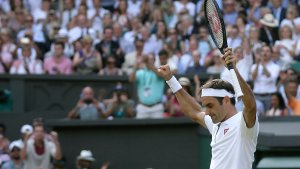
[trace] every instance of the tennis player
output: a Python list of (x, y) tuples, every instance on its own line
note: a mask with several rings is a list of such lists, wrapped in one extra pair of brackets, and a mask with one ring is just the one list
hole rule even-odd
[(223, 57), (225, 65), (232, 63), (241, 87), (243, 94), (242, 100), (244, 104), (244, 108), (242, 112), (237, 112), (235, 105), (235, 95), (233, 86), (229, 82), (219, 79), (212, 80), (203, 85), (201, 91), (201, 98), (202, 106), (205, 107), (205, 112), (201, 111), (201, 106), (184, 90), (174, 76), (172, 76), (169, 66), (166, 65), (159, 67), (158, 71), (160, 76), (164, 78), (176, 97), (185, 115), (189, 117), (204, 127), (208, 129), (212, 136), (211, 146), (212, 148), (212, 157), (210, 167), (210, 169), (251, 169), (254, 158), (254, 154), (256, 147), (259, 128), (258, 120), (256, 114), (256, 108), (255, 99), (252, 91), (240, 75), (235, 66), (236, 58), (232, 55), (232, 51), (230, 48), (226, 48)]

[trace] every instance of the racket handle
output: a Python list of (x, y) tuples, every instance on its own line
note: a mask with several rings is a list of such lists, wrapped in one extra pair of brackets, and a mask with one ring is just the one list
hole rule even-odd
[(228, 70), (234, 69), (233, 68), (233, 67), (232, 63), (231, 63), (227, 65)]
[(234, 69), (229, 69), (231, 77), (233, 84), (234, 89), (236, 98), (241, 98), (239, 97), (243, 96), (243, 94), (240, 86), (235, 72)]

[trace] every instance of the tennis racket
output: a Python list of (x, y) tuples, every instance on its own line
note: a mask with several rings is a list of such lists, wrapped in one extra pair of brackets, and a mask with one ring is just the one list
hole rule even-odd
[[(204, 9), (205, 17), (208, 22), (208, 29), (211, 36), (215, 44), (222, 54), (224, 54), (224, 49), (228, 47), (227, 42), (227, 40), (225, 26), (222, 14), (220, 9), (216, 1), (214, 0), (205, 0), (204, 3)], [(234, 91), (235, 89), (235, 94), (237, 98), (238, 98), (244, 95), (243, 94), (240, 86), (235, 72), (231, 63), (227, 67), (230, 72), (233, 83)]]

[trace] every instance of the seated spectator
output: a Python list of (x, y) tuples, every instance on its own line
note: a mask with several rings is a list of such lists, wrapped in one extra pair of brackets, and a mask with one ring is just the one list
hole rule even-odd
[(6, 136), (6, 126), (4, 124), (0, 123), (0, 137), (1, 135), (0, 140), (0, 155), (3, 154), (5, 154), (9, 152), (9, 146), (10, 142), (8, 138)]
[(287, 67), (288, 66), (294, 62), (294, 58), (296, 55), (296, 53), (297, 41), (293, 40), (293, 33), (292, 28), (291, 28), (288, 26), (284, 26), (279, 29), (279, 40), (275, 42), (275, 43), (274, 47), (278, 48), (280, 53), (280, 58), (279, 56), (280, 61), (279, 65), (283, 67)]
[(180, 58), (178, 64), (178, 69), (177, 73), (180, 74), (185, 74), (186, 71), (188, 67), (189, 67), (193, 65), (193, 61), (192, 52), (198, 49), (198, 41), (193, 35), (190, 39), (188, 47), (188, 51), (187, 49), (186, 53), (179, 57)]
[(156, 57), (154, 65), (158, 68), (159, 66), (168, 64), (169, 65), (171, 70), (173, 74), (175, 74), (177, 70), (177, 67), (176, 62), (175, 64), (172, 58), (170, 58), (169, 53), (165, 50), (164, 49), (162, 50), (158, 53), (158, 57)]
[(68, 75), (72, 73), (72, 61), (68, 58), (64, 56), (64, 43), (62, 42), (57, 41), (54, 45), (54, 51), (53, 56), (46, 58), (44, 62), (44, 71), (48, 74), (52, 74), (50, 75), (57, 74)]
[(128, 7), (127, 9), (128, 15), (130, 18), (133, 17), (137, 17), (140, 12), (141, 7), (141, 3), (143, 2), (140, 1), (132, 0), (128, 0)]
[(134, 101), (130, 99), (129, 98), (129, 93), (125, 90), (127, 89), (119, 89), (119, 91), (117, 91), (117, 96), (116, 94), (113, 98), (113, 102), (108, 105), (107, 107), (107, 111), (104, 116), (107, 117), (119, 118), (128, 117), (133, 117), (135, 113)]
[(2, 52), (1, 54), (0, 52), (0, 73), (5, 73), (9, 72), (11, 66), (13, 61), (13, 57), (11, 53), (6, 52)]
[(273, 15), (268, 13), (269, 14), (262, 15), (263, 17), (264, 18), (260, 19), (260, 22), (262, 26), (260, 30), (260, 34), (259, 39), (263, 42), (264, 42), (268, 45), (274, 45), (276, 40), (280, 39), (279, 38), (278, 33), (278, 28), (279, 22), (275, 19)]
[(24, 167), (24, 162), (21, 158), (21, 151), (24, 145), (17, 141), (13, 141), (9, 146), (9, 150), (10, 160), (4, 163), (4, 166), (3, 164), (2, 169), (23, 169)]
[(195, 15), (196, 6), (195, 5), (192, 1), (191, 3), (190, 0), (179, 0), (174, 2), (176, 13), (179, 14), (186, 13), (184, 14), (188, 13), (190, 16), (194, 17)]
[(155, 35), (152, 35), (149, 27), (145, 26), (144, 26), (139, 29), (140, 34), (140, 38), (144, 41), (143, 53), (146, 54), (152, 54), (150, 53), (158, 54), (158, 53), (162, 48), (162, 43), (157, 39)]
[(53, 131), (50, 133), (52, 140), (50, 140), (46, 139), (46, 132), (45, 132), (43, 124), (36, 124), (35, 126), (34, 124), (34, 129), (33, 136), (27, 135), (26, 136), (24, 141), (24, 145), (21, 151), (21, 159), (24, 160), (24, 169), (31, 169), (38, 168), (51, 169), (51, 164), (50, 159), (52, 158), (56, 160), (60, 160), (61, 158), (61, 149), (57, 133)]
[[(163, 116), (164, 106), (163, 108), (162, 100), (164, 92), (165, 82), (162, 78), (157, 75), (157, 70), (154, 66), (154, 59), (153, 55), (144, 55), (143, 58), (142, 63), (136, 63), (134, 70), (130, 76), (129, 77), (129, 81), (131, 82), (135, 82), (137, 86), (137, 93), (139, 101), (139, 102), (136, 108), (137, 113), (136, 118), (140, 119), (147, 118), (162, 118)], [(140, 64), (145, 64), (145, 68), (137, 70)]]
[(207, 59), (210, 59), (206, 56), (208, 56), (210, 52), (212, 52), (213, 47), (212, 45), (213, 43), (211, 39), (210, 40), (210, 35), (206, 26), (200, 26), (199, 29), (199, 38), (198, 51), (199, 51), (201, 55), (200, 64), (202, 66), (206, 66), (205, 63)]
[(1, 52), (13, 53), (15, 51), (17, 46), (13, 43), (12, 36), (10, 30), (5, 28), (2, 28), (0, 33), (2, 42)]
[(116, 67), (116, 61), (115, 57), (111, 56), (108, 56), (106, 60), (106, 64), (105, 64), (106, 66), (102, 69), (100, 70), (98, 74), (100, 75), (111, 76), (121, 76), (123, 75), (123, 71), (120, 68)]
[(236, 23), (238, 16), (238, 12), (236, 7), (237, 5), (236, 6), (236, 1), (234, 0), (224, 0), (223, 3), (224, 20), (225, 24), (228, 25), (232, 25), (236, 24)]
[(74, 7), (74, 1), (72, 0), (65, 0), (64, 2), (64, 6), (63, 6), (64, 8), (61, 15), (62, 25), (61, 23), (62, 28), (68, 29), (67, 28), (68, 24), (72, 19), (72, 18), (76, 16), (77, 12), (77, 11)]
[(163, 11), (163, 17), (164, 21), (168, 27), (168, 29), (176, 28), (175, 27), (178, 20), (177, 14), (176, 14), (174, 2), (171, 0), (167, 1), (165, 1)]
[(142, 60), (143, 49), (144, 45), (144, 41), (140, 39), (137, 38), (135, 41), (135, 51), (132, 52), (125, 55), (125, 60), (123, 64), (122, 65), (122, 70), (128, 75), (130, 75), (131, 74), (136, 63), (137, 62), (139, 62), (139, 60)]
[(102, 67), (102, 64), (101, 55), (92, 47), (93, 41), (92, 37), (88, 36), (85, 36), (82, 40), (83, 45), (83, 49), (80, 51), (75, 53), (75, 55), (73, 59), (73, 65), (75, 69), (76, 72), (80, 74), (90, 74), (98, 72)]
[(11, 94), (11, 92), (10, 91), (6, 89), (2, 89), (1, 91), (0, 89), (0, 112), (11, 112), (13, 109), (13, 100)]
[(290, 4), (287, 9), (285, 18), (281, 21), (280, 26), (280, 27), (285, 26), (285, 25), (291, 27), (294, 31), (295, 27), (295, 23), (293, 23), (297, 21), (296, 20), (299, 14), (298, 15), (297, 5), (294, 4)]
[(201, 73), (205, 73), (206, 71), (205, 67), (201, 66), (200, 63), (201, 59), (201, 55), (199, 51), (197, 50), (196, 50), (192, 52), (193, 61), (193, 65), (187, 68), (185, 75), (186, 74), (191, 75), (195, 75)]
[(92, 27), (95, 31), (102, 32), (103, 30), (103, 21), (105, 14), (109, 14), (110, 13), (109, 11), (102, 7), (101, 0), (92, 0), (93, 3), (92, 4), (91, 8), (88, 9), (87, 14), (88, 19), (91, 20), (92, 26)]
[(299, 83), (298, 83), (297, 79), (293, 78), (289, 78), (285, 83), (285, 91), (287, 98), (288, 101), (288, 105), (292, 111), (291, 115), (300, 115), (300, 100), (296, 98), (298, 87)]
[(100, 107), (99, 106), (98, 102), (95, 98), (93, 89), (91, 87), (87, 86), (88, 87), (84, 87), (81, 93), (80, 98), (75, 107), (69, 112), (68, 117), (68, 118), (72, 119), (91, 120), (97, 120), (102, 115), (102, 111)]
[(117, 7), (114, 12), (113, 17), (114, 22), (116, 22), (120, 24), (120, 25), (126, 29), (127, 27), (128, 29), (129, 21), (128, 9), (128, 5), (126, 0), (119, 0), (119, 3)]
[(32, 35), (32, 42), (34, 42), (38, 48), (38, 49), (44, 53), (48, 50), (48, 47), (46, 45), (46, 39), (45, 34), (42, 29), (42, 25), (40, 24), (34, 23), (33, 17), (29, 15), (28, 14), (25, 20), (24, 28), (20, 31), (18, 32), (17, 36), (17, 40), (21, 40), (22, 38), (26, 37), (26, 35), (29, 31)]
[(237, 26), (238, 25), (232, 25), (228, 31), (228, 36), (227, 40), (228, 46), (229, 46), (234, 50), (236, 48), (241, 46), (242, 42), (242, 36), (241, 38), (239, 30)]
[(271, 106), (267, 111), (265, 115), (268, 116), (284, 116), (288, 115), (288, 110), (284, 102), (282, 95), (279, 93), (277, 92), (273, 94), (271, 100)]
[(113, 31), (112, 27), (108, 27), (104, 28), (104, 39), (100, 42), (95, 45), (95, 49), (100, 53), (102, 58), (102, 61), (104, 64), (105, 67), (106, 60), (108, 56), (114, 55), (116, 58), (117, 63), (117, 67), (121, 67), (121, 65), (124, 61), (124, 57), (121, 49), (118, 42), (113, 40)]
[(42, 74), (43, 72), (43, 70), (42, 61), (36, 58), (34, 59), (30, 56), (32, 56), (32, 49), (30, 45), (27, 44), (30, 44), (30, 40), (28, 38), (24, 38), (22, 39), (21, 40), (21, 58), (19, 59), (14, 60), (14, 61), (10, 69), (10, 74)]
[(218, 74), (222, 73), (225, 69), (225, 67), (222, 62), (222, 58), (219, 56), (219, 52), (212, 52), (213, 56), (212, 57), (212, 61), (213, 61), (212, 65), (207, 68), (207, 73), (214, 74)]
[[(63, 42), (64, 46), (64, 56), (68, 57), (69, 58), (73, 58), (74, 52), (74, 47), (69, 41), (70, 37), (69, 39), (68, 31), (65, 29), (60, 29), (56, 35), (55, 34), (55, 38), (56, 40), (54, 41), (59, 41)], [(53, 55), (54, 51), (55, 53), (54, 44), (56, 43), (52, 43), (51, 46), (51, 50), (47, 53), (46, 53), (45, 57), (49, 57), (49, 56)]]

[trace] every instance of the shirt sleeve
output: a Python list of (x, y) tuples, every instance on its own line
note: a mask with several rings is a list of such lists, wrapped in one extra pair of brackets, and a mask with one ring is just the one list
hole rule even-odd
[(209, 117), (211, 116), (205, 115), (204, 119), (205, 123), (206, 126), (210, 133), (212, 134), (213, 128), (213, 123), (211, 118)]
[(289, 100), (288, 104), (290, 108), (295, 109), (297, 102), (295, 98), (293, 97)]
[(52, 156), (54, 157), (56, 152), (56, 148), (54, 143), (53, 142), (49, 142), (49, 149)]

